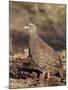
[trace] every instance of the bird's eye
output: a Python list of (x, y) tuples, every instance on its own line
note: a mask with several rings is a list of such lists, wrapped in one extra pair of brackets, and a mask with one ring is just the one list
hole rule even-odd
[(27, 25), (30, 26), (31, 26), (31, 24)]

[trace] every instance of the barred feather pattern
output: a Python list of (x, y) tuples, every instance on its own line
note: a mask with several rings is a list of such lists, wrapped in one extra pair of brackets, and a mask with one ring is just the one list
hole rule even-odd
[(34, 35), (30, 35), (30, 37), (29, 44), (32, 57), (33, 62), (43, 71), (46, 70), (50, 70), (52, 72), (53, 70), (53, 72), (57, 70), (61, 67), (61, 59), (60, 61), (59, 57), (55, 51), (47, 44), (36, 34), (32, 34)]
[(63, 71), (62, 64), (60, 58), (54, 49), (43, 41), (39, 36), (37, 32), (37, 30), (36, 25), (35, 25), (31, 23), (29, 25), (24, 27), (24, 30), (26, 28), (29, 32), (29, 37), (30, 35), (29, 41), (29, 45), (31, 56), (32, 57), (31, 62), (33, 62), (37, 67), (38, 65), (38, 67), (42, 72), (46, 72), (44, 71), (49, 72), (54, 72), (54, 73), (58, 70), (62, 77), (62, 69)]

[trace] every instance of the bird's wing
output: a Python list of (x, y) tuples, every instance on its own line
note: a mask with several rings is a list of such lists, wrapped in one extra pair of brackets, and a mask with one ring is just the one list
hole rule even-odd
[(39, 43), (39, 47), (40, 57), (41, 58), (45, 61), (44, 62), (46, 61), (48, 65), (50, 65), (56, 67), (60, 67), (61, 66), (61, 62), (57, 54), (53, 49), (52, 47), (51, 47), (47, 44), (40, 38), (38, 38)]
[(61, 64), (57, 54), (52, 48), (48, 45), (38, 36), (36, 37), (31, 37), (30, 40), (30, 48), (33, 60), (39, 67), (42, 67), (40, 68), (47, 66), (45, 67), (50, 66), (55, 67), (59, 67), (60, 65)]

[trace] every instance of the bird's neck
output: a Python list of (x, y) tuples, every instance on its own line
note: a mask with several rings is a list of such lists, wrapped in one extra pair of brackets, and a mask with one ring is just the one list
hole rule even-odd
[(36, 33), (32, 33), (31, 35), (30, 33), (30, 38), (35, 39), (33, 38), (38, 38), (38, 34)]
[(29, 43), (31, 47), (35, 47), (39, 45), (38, 44), (39, 36), (36, 34), (32, 34), (34, 35), (30, 35), (30, 38)]

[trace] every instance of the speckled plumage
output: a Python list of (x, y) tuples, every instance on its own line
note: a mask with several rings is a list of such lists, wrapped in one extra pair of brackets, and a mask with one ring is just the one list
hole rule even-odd
[(55, 72), (56, 70), (61, 71), (60, 69), (62, 68), (61, 60), (60, 59), (58, 55), (54, 49), (47, 44), (41, 39), (37, 33), (36, 26), (33, 24), (29, 24), (27, 27), (27, 28), (29, 32), (30, 37), (29, 42), (30, 49), (32, 57), (32, 60), (41, 70), (43, 73), (46, 69), (46, 72)]

